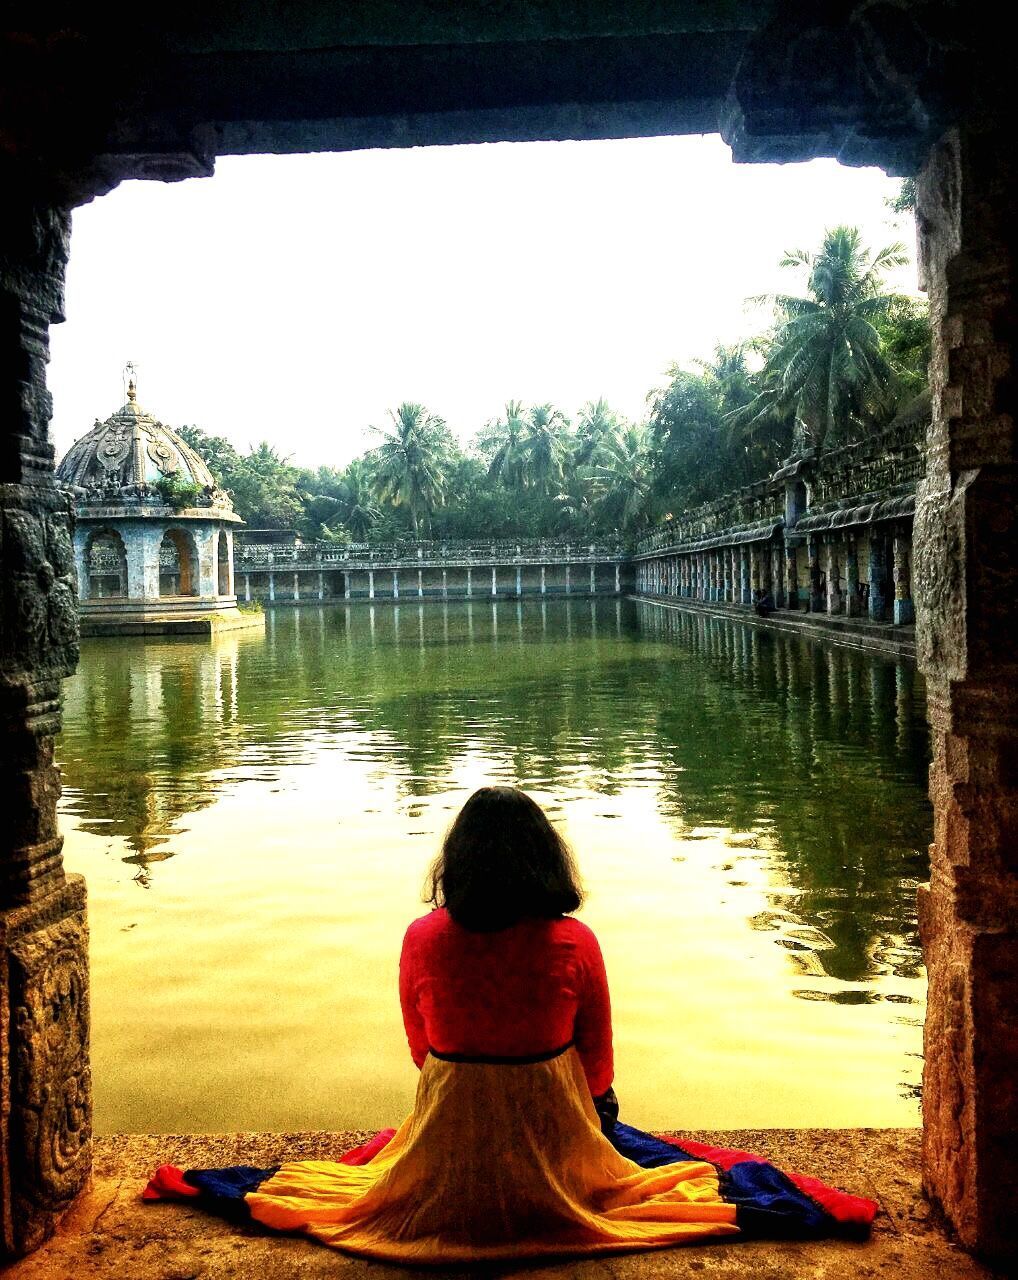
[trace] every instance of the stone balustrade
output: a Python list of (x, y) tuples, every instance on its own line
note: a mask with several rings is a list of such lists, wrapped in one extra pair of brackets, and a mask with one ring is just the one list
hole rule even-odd
[(511, 597), (586, 594), (620, 594), (632, 586), (631, 554), (618, 542), (501, 541), (445, 542), (431, 541), (379, 544), (338, 544), (326, 542), (242, 543), (242, 535), (237, 540), (236, 560), (237, 590), (246, 600), (261, 599), (271, 603), (295, 603), (342, 599), (363, 599)]
[(513, 541), (424, 541), (377, 544), (340, 544), (328, 542), (282, 542), (268, 544), (245, 542), (242, 532), (237, 539), (238, 568), (256, 569), (279, 565), (314, 570), (325, 564), (364, 570), (381, 567), (429, 567), (504, 564), (563, 564), (608, 563), (627, 560), (630, 553), (619, 543), (593, 543), (546, 541), (517, 542)]

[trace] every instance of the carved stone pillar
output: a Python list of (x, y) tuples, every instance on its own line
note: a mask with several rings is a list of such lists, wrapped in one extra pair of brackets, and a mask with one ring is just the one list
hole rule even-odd
[(846, 535), (845, 550), (845, 580), (846, 584), (845, 607), (846, 614), (851, 617), (858, 617), (861, 612), (861, 602), (859, 588), (858, 546), (854, 534), (850, 533)]
[(841, 613), (842, 603), (840, 568), (837, 543), (832, 535), (825, 546), (826, 600), (826, 607), (828, 614), (836, 615)]
[(785, 546), (786, 578), (786, 607), (790, 610), (797, 610), (799, 606), (798, 589), (798, 573), (797, 560), (798, 542), (786, 541)]
[(819, 539), (810, 533), (807, 537), (807, 548), (809, 575), (809, 611), (816, 613), (825, 611), (826, 605), (825, 596), (822, 587), (822, 572), (821, 568)]
[(869, 538), (868, 577), (868, 615), (871, 621), (883, 621), (885, 617), (887, 587), (886, 582), (887, 560), (886, 536), (877, 526), (870, 526)]
[(91, 1092), (88, 1059), (88, 969), (84, 882), (64, 875), (56, 815), (61, 780), (53, 762), (53, 740), (60, 723), (60, 684), (77, 664), (77, 632), (70, 508), (53, 480), (53, 452), (47, 436), (52, 401), (45, 385), (49, 324), (63, 319), (63, 278), (68, 249), (69, 219), (67, 212), (14, 199), (9, 191), (0, 207), (0, 585), (3, 595), (0, 628), (0, 730), (2, 746), (0, 864), (0, 1256), (17, 1256), (41, 1243), (89, 1177), (91, 1153)]
[(127, 593), (130, 598), (135, 599), (158, 601), (160, 593), (160, 552), (164, 531), (163, 525), (138, 522), (139, 527), (123, 526), (121, 532), (125, 544), (127, 567)]
[(197, 548), (198, 562), (198, 595), (202, 597), (215, 597), (218, 593), (218, 532), (213, 527), (203, 532), (195, 531), (192, 535)]
[(224, 530), (227, 541), (227, 594), (230, 596), (236, 596), (235, 551), (233, 533), (232, 529)]
[(744, 544), (740, 549), (740, 600), (742, 604), (750, 604), (752, 600), (749, 551)]
[(929, 979), (924, 1075), (924, 1176), (928, 1193), (942, 1205), (964, 1244), (992, 1256), (1018, 1256), (1018, 1228), (1013, 1199), (1018, 1180), (1018, 682), (1018, 535), (1015, 421), (1018, 410), (1016, 273), (1018, 250), (1016, 159), (1009, 119), (983, 110), (971, 116), (979, 125), (951, 132), (934, 148), (919, 178), (920, 265), (931, 304), (933, 413), (926, 476), (919, 490), (915, 523), (915, 578), (919, 660), (926, 677), (933, 752), (930, 778), (935, 821), (930, 885), (920, 891), (920, 924)]
[(769, 558), (770, 587), (776, 608), (783, 608), (785, 599), (784, 585), (783, 559), (780, 545), (775, 541), (770, 544), (768, 553)]
[(893, 619), (895, 624), (901, 625), (913, 623), (915, 618), (912, 596), (910, 566), (911, 542), (906, 531), (900, 527), (895, 530), (893, 542), (893, 560), (894, 596)]
[(760, 544), (754, 542), (750, 544), (749, 550), (750, 562), (750, 601), (754, 602), (758, 599), (761, 588), (761, 553)]

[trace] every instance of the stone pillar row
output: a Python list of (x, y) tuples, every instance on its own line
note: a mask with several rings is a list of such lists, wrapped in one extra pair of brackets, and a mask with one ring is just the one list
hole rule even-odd
[[(279, 565), (266, 568), (267, 594), (270, 603), (281, 599), (298, 602), (303, 598), (323, 602), (331, 598), (327, 588), (325, 570), (290, 570), (285, 573), (286, 593), (281, 598), (277, 591)], [(667, 562), (642, 562), (637, 569), (637, 586), (642, 590), (664, 594), (678, 594), (678, 560)], [(376, 576), (381, 570), (374, 568), (354, 571), (348, 568), (343, 573), (343, 598), (349, 600), (356, 596), (377, 597)], [(380, 572), (391, 575), (391, 590), (385, 589), (383, 598), (397, 600), (411, 591), (419, 601), (426, 598), (423, 567), (416, 570), (416, 581), (408, 589), (405, 574), (394, 568)], [(491, 574), (490, 596), (505, 595), (507, 588), (505, 576), (500, 576), (500, 565), (485, 566), (483, 572)], [(598, 561), (591, 561), (583, 578), (591, 595), (598, 595)], [(514, 566), (514, 589), (509, 589), (510, 596), (522, 598), (526, 591), (521, 563)], [(561, 590), (567, 595), (574, 594), (575, 583), (569, 563), (562, 565), (563, 581)], [(621, 565), (615, 562), (612, 566), (614, 577), (614, 594), (622, 594)], [(441, 570), (441, 597), (449, 599), (449, 571), (444, 566)], [(465, 567), (465, 596), (473, 597), (473, 567)], [(548, 593), (547, 565), (540, 565), (540, 595)], [(245, 599), (252, 599), (251, 570), (243, 572)], [(353, 572), (364, 573), (365, 584), (356, 591), (352, 589)]]
[[(833, 535), (816, 534), (738, 545), (692, 553), (682, 553), (639, 562), (636, 573), (637, 589), (647, 594), (750, 605), (759, 593), (770, 593), (778, 609), (798, 609), (800, 582), (797, 550), (806, 543), (808, 572), (807, 611), (853, 617), (867, 613), (871, 620), (906, 625), (915, 620), (912, 592), (912, 536), (906, 522), (892, 525), (870, 527), (866, 533), (868, 551), (865, 559), (866, 587), (864, 595), (858, 536), (854, 530)], [(312, 596), (321, 602), (327, 598), (324, 571), (317, 571)], [(391, 598), (398, 599), (403, 585), (398, 570), (392, 570)], [(414, 593), (418, 599), (425, 599), (423, 569), (417, 569)], [(375, 599), (375, 569), (365, 570), (368, 598)], [(269, 602), (277, 600), (275, 571), (267, 570)], [(300, 574), (294, 572), (289, 599), (301, 600)], [(592, 563), (588, 569), (590, 594), (597, 594), (597, 566)], [(563, 566), (565, 595), (574, 592), (570, 565)], [(515, 566), (515, 596), (523, 596), (522, 566)], [(497, 566), (492, 566), (491, 595), (501, 594)], [(540, 566), (540, 594), (547, 594), (547, 567)], [(472, 569), (466, 568), (466, 596), (473, 596)], [(345, 572), (343, 597), (351, 599), (350, 571)], [(441, 595), (448, 599), (448, 572), (443, 567)], [(244, 574), (244, 598), (251, 599), (250, 572)], [(621, 592), (620, 567), (614, 565), (615, 593)]]
[[(661, 557), (640, 562), (637, 573), (637, 589), (647, 594), (751, 605), (759, 593), (771, 595), (777, 609), (799, 609), (800, 574), (797, 550), (805, 544), (807, 555), (806, 610), (831, 616), (857, 617), (866, 612), (871, 620), (906, 625), (915, 620), (911, 588), (912, 534), (907, 522), (867, 527), (868, 552), (864, 568), (859, 561), (859, 531), (853, 528), (829, 534), (812, 533), (800, 536), (788, 532), (784, 538)], [(863, 567), (868, 581), (863, 592)]]

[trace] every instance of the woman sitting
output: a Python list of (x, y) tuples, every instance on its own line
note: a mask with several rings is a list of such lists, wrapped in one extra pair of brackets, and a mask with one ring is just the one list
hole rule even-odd
[(158, 1170), (145, 1193), (148, 1198), (194, 1197), (217, 1209), (243, 1208), (253, 1219), (278, 1230), (304, 1233), (352, 1253), (409, 1264), (475, 1262), (565, 1254), (584, 1255), (654, 1248), (723, 1236), (770, 1234), (807, 1236), (867, 1230), (876, 1206), (796, 1175), (785, 1175), (756, 1156), (648, 1135), (615, 1122), (610, 1001), (601, 951), (591, 930), (568, 915), (581, 905), (581, 893), (570, 851), (540, 808), (520, 790), (496, 786), (475, 792), (456, 818), (430, 875), (432, 911), (407, 929), (400, 964), (400, 995), (410, 1052), (421, 1071), (414, 1110), (395, 1133), (388, 1132), (336, 1161), (296, 1161), (272, 1170)]

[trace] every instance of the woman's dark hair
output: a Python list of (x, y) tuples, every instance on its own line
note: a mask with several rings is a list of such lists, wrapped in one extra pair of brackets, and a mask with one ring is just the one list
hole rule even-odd
[(505, 928), (526, 917), (551, 919), (576, 910), (582, 903), (582, 892), (571, 850), (540, 807), (530, 797), (516, 788), (499, 786), (479, 788), (465, 803), (448, 832), (426, 883), (426, 901), (446, 908), (457, 923), (474, 931), (493, 931)]

